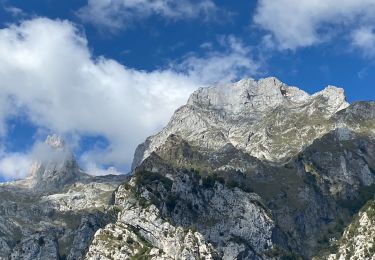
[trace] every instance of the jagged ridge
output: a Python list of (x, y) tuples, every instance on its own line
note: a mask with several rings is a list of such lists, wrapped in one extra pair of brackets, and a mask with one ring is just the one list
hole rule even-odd
[(275, 78), (268, 78), (257, 81), (250, 79), (245, 79), (233, 84), (222, 85), (199, 89), (191, 95), (187, 104), (177, 110), (166, 127), (160, 133), (150, 137), (142, 144), (136, 150), (132, 167), (133, 169), (138, 165), (152, 152), (162, 145), (170, 134), (178, 134), (184, 139), (197, 145), (209, 149), (216, 150), (229, 143), (255, 157), (272, 161), (279, 161), (298, 153), (302, 148), (331, 130), (335, 128), (335, 123), (330, 120), (331, 116), (348, 106), (342, 89), (331, 86), (313, 95), (309, 95), (296, 87), (290, 87)]

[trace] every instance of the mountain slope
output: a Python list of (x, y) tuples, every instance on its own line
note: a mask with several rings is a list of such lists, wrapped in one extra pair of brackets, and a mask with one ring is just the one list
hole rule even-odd
[(353, 221), (345, 230), (340, 240), (334, 242), (337, 249), (335, 254), (331, 254), (328, 258), (329, 260), (342, 259), (375, 259), (375, 198), (365, 204)]
[[(374, 195), (375, 171), (375, 102), (347, 103), (341, 89), (330, 87), (311, 96), (294, 87), (289, 87), (273, 78), (257, 81), (246, 79), (232, 85), (216, 86), (199, 90), (192, 94), (187, 104), (176, 111), (167, 126), (159, 133), (149, 138), (137, 148), (133, 163), (133, 176), (129, 184), (120, 186), (115, 204), (120, 211), (116, 222), (98, 232), (87, 256), (105, 259), (116, 256), (117, 250), (105, 255), (113, 241), (104, 244), (98, 234), (116, 229), (124, 229), (131, 233), (137, 227), (137, 235), (147, 242), (150, 250), (140, 251), (125, 250), (124, 256), (140, 255), (154, 259), (174, 259), (181, 256), (181, 250), (187, 246), (183, 238), (168, 247), (168, 234), (153, 229), (153, 222), (184, 228), (188, 232), (203, 238), (196, 247), (211, 245), (218, 258), (229, 259), (306, 259), (333, 250), (329, 241), (338, 238), (355, 213)], [(159, 255), (149, 255), (158, 250), (163, 253)], [(193, 258), (205, 257), (196, 253)], [(182, 249), (175, 251), (171, 252), (171, 247)]]
[[(115, 226), (125, 226), (138, 229), (140, 235), (156, 248), (162, 249), (165, 255), (169, 259), (179, 258), (184, 250), (193, 250), (181, 239), (177, 239), (181, 230), (187, 235), (192, 234), (197, 238), (199, 243), (193, 247), (208, 247), (207, 242), (220, 250), (224, 257), (231, 258), (241, 252), (245, 256), (254, 256), (258, 254), (264, 254), (272, 245), (271, 241), (272, 231), (274, 224), (263, 205), (259, 197), (255, 194), (245, 192), (240, 189), (231, 189), (220, 183), (215, 184), (213, 180), (202, 179), (198, 174), (181, 169), (173, 169), (161, 162), (157, 163), (154, 159), (148, 158), (148, 162), (152, 164), (154, 171), (147, 167), (138, 170), (130, 183), (121, 187), (116, 195), (116, 204), (121, 211)], [(206, 256), (200, 252), (193, 252), (191, 254), (195, 260)], [(168, 172), (168, 178), (163, 174)], [(178, 228), (171, 230), (170, 226)], [(243, 241), (240, 246), (237, 241)], [(218, 254), (214, 251), (210, 255)], [(176, 240), (172, 244), (171, 239)], [(249, 252), (243, 252), (245, 248)]]

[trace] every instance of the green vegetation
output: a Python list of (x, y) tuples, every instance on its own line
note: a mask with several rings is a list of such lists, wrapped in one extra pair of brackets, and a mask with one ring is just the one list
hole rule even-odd
[[(358, 228), (359, 228), (359, 221), (360, 215), (362, 212), (366, 212), (366, 213), (370, 219), (375, 219), (375, 198), (366, 203), (361, 210), (355, 217), (352, 222), (348, 230), (347, 231), (347, 237), (349, 238), (355, 236)], [(346, 241), (345, 238), (344, 241)]]
[(52, 217), (53, 220), (63, 221), (69, 229), (74, 230), (78, 228), (81, 223), (81, 219), (82, 215), (80, 215), (78, 211), (77, 213), (71, 211), (67, 212), (58, 212), (56, 211)]
[(58, 240), (59, 252), (60, 257), (59, 260), (64, 260), (66, 259), (68, 254), (69, 254), (69, 250), (71, 247), (73, 242), (73, 238), (71, 237), (67, 237), (69, 238), (61, 238)]
[(173, 211), (174, 210), (176, 206), (178, 201), (178, 197), (174, 195), (169, 195), (167, 198), (165, 203), (167, 208), (169, 211)]
[[(127, 185), (125, 188), (132, 191), (133, 194), (137, 200), (140, 207), (145, 208), (152, 204), (153, 204), (159, 207), (162, 204), (163, 200), (168, 202), (168, 207), (173, 208), (175, 204), (174, 199), (170, 196), (170, 192), (172, 188), (173, 182), (172, 180), (157, 172), (143, 171), (138, 171), (135, 176), (135, 182), (136, 182), (134, 187)], [(141, 194), (145, 189), (149, 191), (149, 200), (146, 200)], [(160, 185), (167, 191), (167, 198), (163, 198), (163, 196), (159, 193), (165, 193), (159, 189)]]
[(316, 179), (320, 176), (318, 175), (310, 172), (306, 172), (306, 173), (303, 178), (304, 183), (308, 185), (308, 186), (313, 188), (316, 193), (319, 193), (320, 191), (320, 189), (318, 183), (318, 179)]
[(219, 176), (214, 174), (209, 174), (211, 175), (203, 176), (202, 179), (202, 184), (203, 188), (210, 189), (214, 188), (215, 182), (223, 183), (221, 184), (225, 183), (224, 178), (223, 178)]
[(150, 258), (149, 253), (151, 249), (149, 247), (145, 246), (144, 246), (140, 248), (138, 252), (134, 255), (129, 258), (132, 260), (147, 260), (151, 259), (151, 256)]
[(283, 260), (303, 260), (304, 258), (291, 252), (281, 248), (282, 247), (276, 246), (272, 246), (274, 247), (266, 252), (266, 256)]
[[(326, 256), (332, 253), (338, 253), (339, 246), (346, 248), (347, 256), (348, 260), (354, 250), (356, 246), (353, 240), (358, 235), (358, 230), (360, 226), (360, 215), (365, 211), (370, 219), (374, 220), (375, 216), (375, 199), (372, 199), (365, 204), (358, 214), (356, 214), (352, 220), (350, 225), (345, 229), (345, 234), (343, 234), (344, 228), (344, 222), (339, 220), (333, 228), (333, 230), (328, 230), (328, 233), (333, 234), (337, 237), (342, 235), (342, 237), (335, 242), (330, 244), (329, 246), (325, 245), (324, 247), (319, 248), (318, 252), (320, 252), (319, 256), (318, 256), (313, 259), (326, 259)], [(364, 251), (369, 260), (375, 253), (375, 237), (373, 237), (372, 245), (373, 246)]]
[(343, 207), (348, 209), (353, 213), (355, 213), (366, 204), (366, 202), (374, 198), (375, 196), (375, 184), (373, 184), (369, 186), (363, 186), (358, 189), (358, 193), (356, 198), (351, 200), (339, 200), (338, 203)]
[(133, 238), (130, 236), (128, 236), (126, 240), (126, 243), (130, 245), (131, 245), (135, 242)]
[(152, 244), (142, 236), (138, 228), (133, 226), (128, 226), (129, 229), (137, 236), (138, 240), (140, 243), (136, 243), (133, 238), (129, 237), (126, 240), (127, 243), (133, 245), (137, 245), (138, 249), (137, 248), (138, 252), (136, 254), (130, 257), (131, 260), (146, 260), (150, 259), (149, 253), (152, 247)]
[(239, 180), (233, 179), (228, 178), (225, 183), (227, 187), (231, 188), (232, 189), (237, 187), (238, 188), (242, 189), (244, 191), (249, 193), (254, 192), (254, 190), (250, 185), (246, 185), (246, 183), (238, 181)]
[(136, 186), (140, 187), (144, 186), (145, 187), (150, 184), (155, 183), (161, 183), (167, 191), (170, 191), (172, 187), (173, 181), (161, 174), (156, 172), (142, 171), (136, 173)]
[(202, 186), (206, 189), (210, 189), (214, 188), (216, 182), (224, 185), (231, 189), (236, 188), (242, 189), (244, 191), (249, 193), (254, 191), (249, 182), (243, 181), (246, 179), (246, 175), (244, 173), (237, 171), (232, 174), (232, 173), (225, 172), (211, 173), (201, 173), (194, 169), (192, 171), (193, 175), (194, 173), (194, 178), (202, 181)]

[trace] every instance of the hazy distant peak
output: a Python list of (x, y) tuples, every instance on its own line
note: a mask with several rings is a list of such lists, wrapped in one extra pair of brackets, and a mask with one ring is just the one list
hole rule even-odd
[(65, 146), (65, 142), (62, 137), (56, 134), (52, 134), (54, 135), (48, 135), (45, 141), (45, 143), (49, 145), (53, 148), (64, 148)]
[(83, 176), (81, 171), (72, 152), (65, 144), (63, 138), (55, 134), (51, 135), (48, 135), (45, 141), (35, 146), (33, 152), (34, 161), (31, 167), (29, 177), (25, 180), (33, 190), (41, 192), (46, 192), (60, 190), (66, 185), (79, 179)]

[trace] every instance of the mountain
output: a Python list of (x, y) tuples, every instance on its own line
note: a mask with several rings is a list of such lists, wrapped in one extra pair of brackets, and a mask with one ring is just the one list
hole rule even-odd
[(64, 140), (60, 137), (56, 135), (51, 135), (45, 140), (44, 144), (39, 145), (37, 150), (38, 156), (37, 160), (32, 164), (29, 176), (24, 180), (19, 181), (18, 184), (22, 184), (30, 189), (34, 192), (39, 192), (43, 193), (57, 191), (66, 185), (71, 184), (84, 179), (89, 178), (89, 176), (81, 171), (72, 153), (65, 145)]
[(296, 259), (327, 258), (338, 246), (330, 241), (337, 240), (358, 211), (375, 194), (375, 102), (347, 103), (342, 89), (330, 86), (315, 94), (310, 95), (295, 87), (290, 87), (274, 78), (258, 80), (245, 79), (233, 84), (222, 85), (199, 89), (191, 95), (187, 103), (176, 111), (167, 125), (160, 133), (150, 137), (136, 149), (133, 164), (133, 176), (130, 182), (120, 186), (115, 196), (115, 204), (120, 210), (117, 221), (97, 232), (88, 252), (89, 259), (121, 259), (129, 257), (148, 257), (152, 259), (197, 259), (201, 258), (240, 259)]
[(38, 160), (33, 163), (28, 177), (23, 180), (0, 184), (0, 259), (82, 259), (97, 229), (103, 227), (115, 218), (115, 213), (111, 207), (113, 191), (126, 179), (126, 176), (113, 176), (97, 177), (91, 176), (81, 171), (73, 155), (60, 137), (55, 135), (47, 137), (46, 141), (38, 147)]
[(178, 134), (185, 140), (200, 147), (213, 150), (217, 150), (229, 143), (252, 156), (270, 161), (282, 161), (299, 152), (303, 147), (330, 130), (335, 128), (335, 123), (330, 119), (333, 114), (349, 105), (346, 101), (342, 89), (329, 87), (311, 96), (296, 87), (290, 87), (282, 83), (275, 78), (268, 78), (257, 81), (250, 79), (245, 79), (233, 84), (202, 88), (191, 95), (187, 104), (177, 110), (168, 124), (160, 133), (147, 139), (144, 143), (137, 148), (133, 164), (133, 169), (145, 158), (158, 147), (162, 145), (171, 134)]
[(187, 103), (176, 111), (165, 128), (155, 135), (148, 138), (136, 148), (130, 176), (92, 177), (81, 171), (73, 156), (57, 136), (47, 137), (45, 156), (36, 163), (29, 177), (24, 180), (0, 185), (2, 197), (0, 212), (0, 258), (9, 259), (253, 259), (374, 259), (375, 187), (375, 102), (346, 102), (343, 90), (332, 86), (312, 95), (294, 87), (288, 86), (275, 78), (267, 78), (262, 80), (244, 79), (238, 82), (199, 89), (191, 95)]

